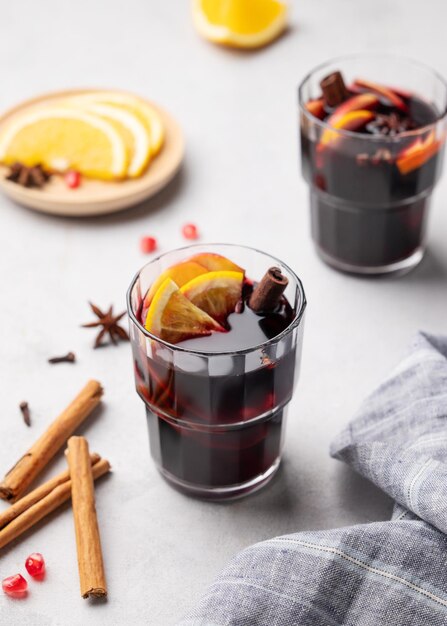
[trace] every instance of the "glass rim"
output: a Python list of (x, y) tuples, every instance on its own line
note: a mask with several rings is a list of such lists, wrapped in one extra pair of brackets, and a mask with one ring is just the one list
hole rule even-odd
[[(127, 310), (130, 321), (148, 338), (174, 351), (205, 357), (226, 356), (248, 354), (256, 351), (278, 342), (293, 331), (301, 323), (307, 304), (307, 302), (302, 282), (295, 272), (285, 263), (276, 257), (253, 247), (238, 244), (213, 242), (208, 244), (204, 243), (192, 244), (173, 249), (159, 255), (147, 263), (137, 271), (131, 282), (126, 295)], [(170, 343), (153, 334), (149, 331), (140, 323), (135, 314), (131, 303), (132, 291), (143, 269), (171, 253), (206, 246), (225, 246), (237, 248), (242, 248), (262, 255), (267, 257), (283, 266), (295, 279), (300, 296), (299, 310), (295, 312), (295, 316), (292, 322), (280, 333), (274, 337), (259, 344), (238, 350), (202, 351), (184, 347)]]
[[(447, 81), (439, 72), (427, 64), (399, 54), (366, 52), (367, 53), (355, 53), (338, 56), (320, 63), (307, 73), (298, 86), (298, 102), (300, 111), (313, 123), (322, 128), (345, 137), (360, 138), (364, 141), (378, 142), (397, 143), (401, 138), (416, 137), (430, 131), (441, 121), (445, 119), (447, 115)], [(317, 72), (332, 64), (356, 59), (357, 58), (371, 58), (392, 60), (403, 62), (418, 67), (431, 75), (443, 85), (446, 91), (446, 104), (443, 110), (435, 120), (429, 124), (419, 128), (400, 132), (392, 137), (385, 135), (366, 135), (344, 129), (335, 129), (324, 120), (319, 119), (306, 109), (303, 97), (303, 89), (306, 82)]]

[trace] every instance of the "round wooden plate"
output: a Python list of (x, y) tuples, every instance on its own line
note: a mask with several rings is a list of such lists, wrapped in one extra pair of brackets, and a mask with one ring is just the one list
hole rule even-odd
[[(90, 216), (118, 211), (130, 207), (151, 197), (169, 183), (179, 169), (184, 155), (184, 143), (182, 131), (174, 119), (165, 111), (153, 103), (148, 101), (160, 114), (165, 128), (165, 139), (160, 153), (150, 162), (147, 170), (140, 178), (116, 182), (106, 182), (84, 178), (80, 187), (74, 190), (67, 188), (61, 176), (55, 176), (41, 189), (27, 188), (5, 179), (9, 168), (0, 165), (0, 188), (5, 194), (18, 203), (42, 212), (68, 216)], [(49, 103), (71, 96), (94, 91), (111, 91), (109, 90), (78, 89), (60, 91), (44, 95), (24, 102), (0, 116), (0, 129), (13, 116), (30, 105)]]

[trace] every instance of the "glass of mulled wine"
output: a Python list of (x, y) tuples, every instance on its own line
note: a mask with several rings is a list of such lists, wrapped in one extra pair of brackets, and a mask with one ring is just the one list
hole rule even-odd
[(331, 61), (318, 67), (308, 74), (299, 87), (302, 174), (310, 187), (311, 231), (317, 252), (324, 261), (338, 270), (359, 274), (379, 275), (407, 271), (416, 266), (423, 257), (429, 208), (433, 190), (441, 174), (446, 131), (447, 85), (443, 78), (427, 67), (412, 61), (381, 55), (357, 55)]
[[(273, 477), (280, 463), (287, 410), (298, 375), (302, 344), (306, 300), (301, 281), (287, 265), (265, 253), (243, 246), (215, 244), (189, 246), (163, 255), (144, 266), (134, 278), (128, 292), (128, 307), (136, 389), (146, 407), (151, 455), (162, 476), (173, 486), (186, 494), (213, 500), (230, 499), (248, 494), (264, 485)], [(253, 302), (261, 292), (268, 274), (277, 283), (270, 292), (274, 301)]]

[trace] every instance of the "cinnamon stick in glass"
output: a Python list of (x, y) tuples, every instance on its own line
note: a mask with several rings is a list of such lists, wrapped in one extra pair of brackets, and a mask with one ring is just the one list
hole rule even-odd
[(249, 305), (251, 309), (258, 313), (269, 313), (275, 310), (278, 305), (283, 294), (288, 284), (288, 279), (281, 271), (279, 267), (270, 267), (262, 279), (255, 287), (252, 293), (249, 301)]
[(7, 474), (0, 484), (0, 498), (14, 502), (23, 494), (36, 477), (65, 443), (72, 434), (100, 402), (103, 392), (100, 383), (94, 380), (90, 380), (68, 407), (57, 417), (43, 434), (21, 458)]
[[(29, 507), (26, 508), (0, 530), (0, 549), (14, 540), (69, 499), (71, 495), (71, 479), (58, 484), (42, 497), (31, 504), (29, 498), (35, 498), (37, 492), (43, 489), (46, 484), (32, 492), (22, 500), (28, 500)], [(94, 479), (98, 478), (106, 473), (110, 470), (110, 465), (108, 461), (100, 458), (92, 467), (92, 474)], [(20, 500), (17, 505), (22, 501)]]
[(336, 107), (339, 105), (349, 97), (349, 93), (345, 85), (341, 72), (336, 71), (321, 80), (320, 84), (323, 94), (323, 98), (328, 107)]
[(95, 597), (105, 597), (107, 593), (99, 530), (96, 511), (94, 487), (87, 440), (83, 437), (71, 437), (68, 441), (68, 447), (67, 456), (71, 479), (72, 499), (72, 504), (75, 527), (81, 594), (82, 598)]

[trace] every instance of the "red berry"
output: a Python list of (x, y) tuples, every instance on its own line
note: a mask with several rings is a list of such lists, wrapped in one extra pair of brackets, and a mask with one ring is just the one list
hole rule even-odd
[(197, 228), (194, 224), (190, 223), (192, 224), (187, 224), (183, 226), (182, 231), (183, 236), (187, 239), (193, 240), (198, 239), (199, 236)]
[(157, 248), (157, 241), (154, 237), (148, 236), (146, 236), (141, 239), (140, 246), (143, 253), (150, 253), (154, 252)]
[(26, 558), (25, 566), (27, 571), (30, 576), (35, 577), (39, 577), (43, 575), (45, 571), (45, 562), (42, 554), (38, 553), (33, 553)]
[(21, 574), (17, 574), (6, 578), (2, 581), (2, 588), (5, 593), (11, 596), (15, 597), (24, 595), (27, 590), (28, 585), (27, 582)]
[(78, 171), (74, 170), (68, 170), (64, 176), (64, 179), (67, 186), (72, 189), (75, 189), (79, 187), (81, 183), (81, 175)]

